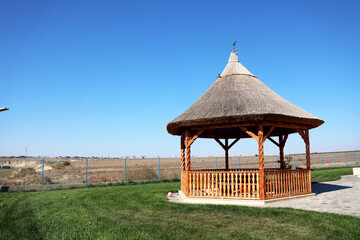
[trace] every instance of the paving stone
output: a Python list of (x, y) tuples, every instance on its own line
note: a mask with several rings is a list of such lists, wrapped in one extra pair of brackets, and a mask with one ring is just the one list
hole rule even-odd
[(306, 198), (307, 204), (306, 208), (303, 204), (305, 199), (295, 199), (290, 202), (284, 201), (280, 203), (270, 203), (265, 207), (289, 207), (317, 211), (351, 215), (353, 216), (360, 217), (360, 179), (350, 175), (343, 176), (340, 180), (328, 182), (318, 183), (312, 185), (313, 191), (318, 194), (314, 197)]

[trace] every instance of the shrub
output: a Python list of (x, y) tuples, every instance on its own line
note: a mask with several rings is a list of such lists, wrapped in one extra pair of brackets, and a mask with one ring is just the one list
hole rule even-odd
[(51, 167), (54, 169), (59, 170), (64, 168), (65, 166), (64, 167), (63, 163), (59, 163), (54, 166)]
[(70, 166), (72, 164), (68, 161), (66, 161), (62, 164), (65, 166)]
[(54, 166), (51, 167), (54, 169), (59, 170), (65, 168), (66, 166), (70, 166), (72, 164), (68, 161), (64, 161), (66, 162), (59, 163)]
[(285, 155), (284, 164), (284, 169), (291, 169), (292, 167), (292, 165), (290, 163), (292, 162), (293, 158), (292, 156), (288, 155), (286, 157)]
[(45, 175), (44, 179), (46, 183), (50, 184), (54, 184), (54, 182), (52, 181), (50, 177), (46, 176)]
[(20, 169), (20, 171), (15, 174), (14, 177), (15, 178), (21, 178), (26, 176), (27, 175), (31, 175), (36, 174), (36, 170), (33, 168), (23, 168), (25, 169)]

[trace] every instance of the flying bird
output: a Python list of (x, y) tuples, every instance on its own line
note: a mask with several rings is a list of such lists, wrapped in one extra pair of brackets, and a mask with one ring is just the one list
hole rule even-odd
[(235, 48), (235, 44), (237, 43), (237, 40), (232, 44)]

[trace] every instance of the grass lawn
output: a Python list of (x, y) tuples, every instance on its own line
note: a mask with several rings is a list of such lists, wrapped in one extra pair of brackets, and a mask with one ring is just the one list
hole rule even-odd
[(338, 168), (332, 168), (316, 169), (312, 170), (311, 175), (313, 184), (314, 183), (318, 182), (331, 181), (338, 180), (340, 179), (342, 175), (348, 175), (353, 174), (353, 172), (352, 167), (342, 167)]
[(271, 208), (256, 208), (236, 206), (196, 205), (177, 204), (168, 202), (165, 194), (170, 191), (176, 192), (180, 187), (180, 182), (172, 182), (168, 183), (145, 184), (88, 188), (39, 192), (15, 193), (0, 193), (0, 239), (144, 239), (359, 239), (360, 233), (360, 219), (349, 216), (291, 209)]

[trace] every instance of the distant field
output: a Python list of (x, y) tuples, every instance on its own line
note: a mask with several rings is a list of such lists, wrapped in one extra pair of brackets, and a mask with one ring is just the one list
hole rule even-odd
[(10, 169), (1, 169), (0, 172), (0, 179), (2, 179), (6, 178), (10, 176), (14, 170)]
[[(42, 158), (0, 158), (0, 165), (10, 165), (12, 169), (9, 171), (6, 169), (0, 169), (0, 185), (34, 185), (41, 184)], [(44, 184), (83, 183), (86, 179), (86, 160), (83, 158), (62, 159), (58, 158), (45, 158), (44, 173)], [(125, 159), (113, 158), (99, 159), (89, 158), (88, 165), (88, 183), (107, 182), (117, 182), (125, 180)], [(147, 180), (153, 180), (158, 179), (159, 164), (158, 158), (133, 159), (129, 158), (126, 162), (126, 181)], [(360, 151), (354, 152), (344, 152), (315, 154), (311, 154), (311, 163), (312, 168), (349, 166), (353, 166), (357, 164), (357, 159), (360, 155)], [(180, 158), (160, 158), (160, 179), (180, 178)], [(191, 163), (192, 169), (221, 169), (225, 168), (225, 161), (223, 157), (193, 157)], [(230, 157), (229, 162), (229, 167), (234, 169), (241, 168), (258, 168), (258, 156), (242, 156), (240, 157)], [(292, 167), (305, 168), (306, 161), (304, 153), (303, 154), (287, 155), (287, 164)], [(277, 156), (265, 156), (265, 168), (278, 168)], [(63, 166), (64, 162), (69, 162), (70, 165)]]

